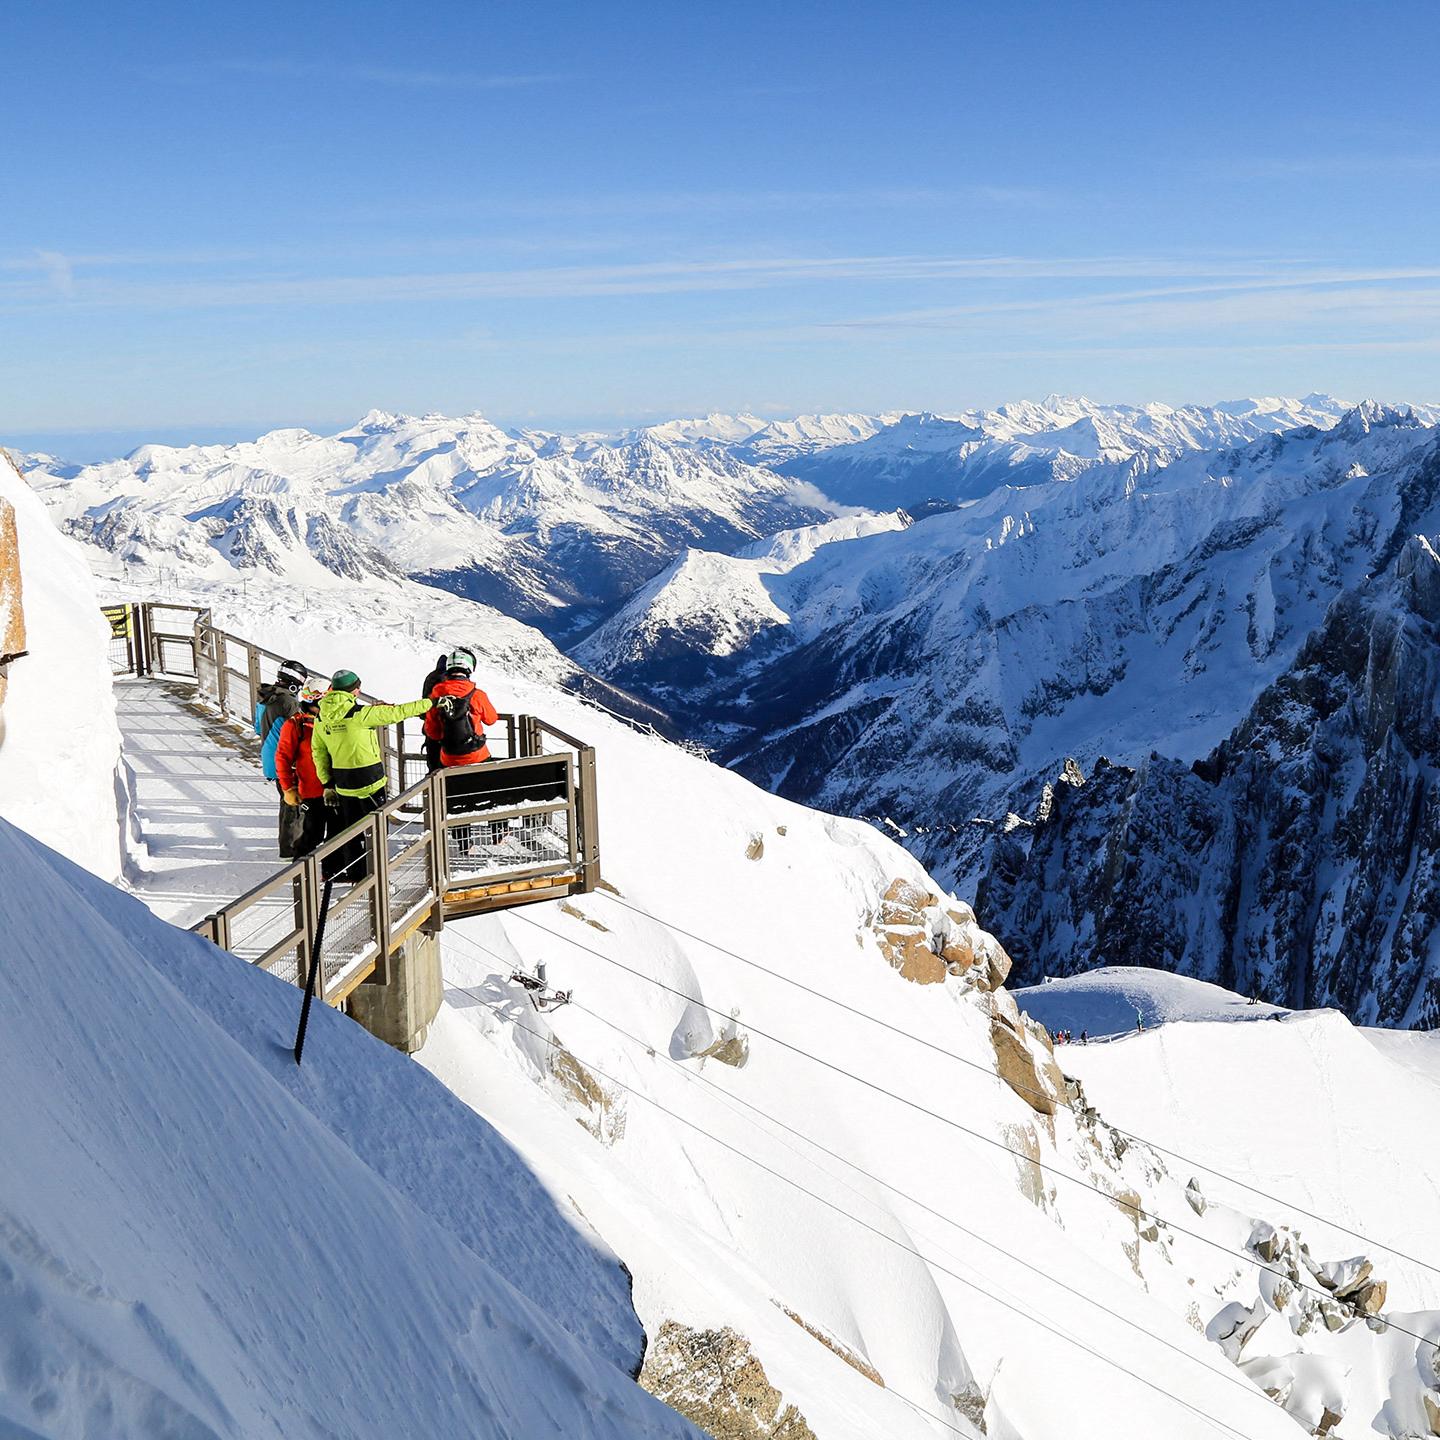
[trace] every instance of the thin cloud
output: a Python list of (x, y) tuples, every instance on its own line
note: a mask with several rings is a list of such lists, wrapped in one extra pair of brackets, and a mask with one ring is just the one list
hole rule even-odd
[[(1222, 259), (1213, 261), (1135, 257), (1042, 259), (1000, 256), (864, 255), (832, 257), (746, 257), (461, 271), (295, 276), (256, 275), (210, 279), (137, 279), (95, 275), (76, 287), (75, 299), (100, 307), (212, 308), (499, 299), (553, 299), (765, 289), (783, 285), (845, 282), (930, 283), (978, 280), (1211, 279), (1231, 284), (1273, 272), (1273, 262)], [(954, 307), (849, 322), (855, 324), (902, 325), (967, 313)], [(0, 285), (0, 299), (24, 304), (44, 296), (20, 280)], [(1018, 309), (1047, 302), (1006, 302)]]
[[(1237, 297), (1249, 306), (1265, 303), (1254, 298), (1267, 292), (1290, 292), (1327, 308), (1342, 309), (1363, 292), (1354, 287), (1394, 285), (1403, 282), (1429, 282), (1440, 280), (1440, 267), (1424, 266), (1345, 270), (1320, 270), (1295, 273), (1216, 278), (1215, 283), (1163, 286), (1071, 296), (997, 300), (957, 306), (933, 307), (827, 322), (835, 329), (948, 329), (982, 317), (1022, 315), (1030, 311), (1050, 317), (1076, 313), (1091, 314), (1145, 306), (1157, 301), (1178, 301), (1193, 308), (1194, 302), (1220, 297)], [(1380, 289), (1374, 293), (1409, 300), (1411, 294)], [(1438, 292), (1422, 290), (1413, 295), (1430, 295)]]
[(281, 58), (267, 59), (220, 59), (192, 64), (150, 67), (143, 71), (147, 78), (158, 81), (187, 84), (205, 84), (221, 76), (288, 81), (318, 81), (324, 83), (370, 85), (398, 88), (446, 90), (506, 90), (558, 83), (568, 77), (549, 73), (484, 73), (389, 66), (328, 60), (305, 61)]
[[(404, 201), (403, 210), (406, 217), (463, 222), (500, 216), (522, 220), (555, 219), (559, 220), (648, 219), (657, 216), (724, 216), (762, 212), (858, 211), (896, 209), (908, 212), (979, 206), (1043, 210), (1069, 202), (1073, 197), (1043, 188), (977, 182), (945, 187), (870, 187), (815, 189), (758, 186), (750, 189), (688, 190), (570, 195), (485, 195), (481, 198)], [(387, 203), (359, 205), (344, 212), (345, 220), (394, 222), (398, 203), (393, 199)]]
[(36, 252), (36, 263), (43, 273), (52, 291), (61, 297), (72, 298), (76, 292), (75, 276), (72, 263), (65, 255), (56, 251), (42, 250)]

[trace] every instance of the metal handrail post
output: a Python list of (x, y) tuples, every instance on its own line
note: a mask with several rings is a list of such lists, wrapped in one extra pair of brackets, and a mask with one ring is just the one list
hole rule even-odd
[(258, 650), (253, 644), (246, 642), (247, 671), (249, 694), (249, 704), (248, 715), (253, 717), (259, 701), (260, 675), (260, 658)]
[(145, 607), (142, 601), (129, 605), (129, 634), (127, 642), (131, 668), (137, 676), (145, 676), (148, 672), (147, 656), (144, 647), (147, 643), (145, 639), (146, 629), (144, 622)]
[(228, 669), (227, 636), (225, 632), (216, 630), (212, 632), (215, 638), (218, 701), (222, 715), (229, 715), (228, 692), (229, 688), (228, 677)]
[(443, 820), (444, 816), (443, 771), (435, 771), (427, 781), (426, 807), (427, 823), (433, 843), (432, 862), (432, 878), (437, 894), (442, 895), (448, 879), (448, 859), (445, 852)]
[(582, 894), (596, 890), (600, 880), (599, 860), (600, 856), (598, 830), (598, 792), (596, 776), (596, 759), (594, 747), (585, 746), (578, 753), (579, 780), (578, 813), (581, 835)]
[(192, 626), (191, 642), (193, 669), (195, 674), (197, 692), (203, 692), (204, 687), (201, 666), (201, 658), (204, 647), (202, 636), (205, 623), (204, 612), (197, 614)]
[(376, 969), (377, 983), (388, 984), (390, 977), (391, 917), (390, 906), (387, 810), (383, 808), (372, 816), (372, 842), (375, 885), (373, 919), (378, 950)]

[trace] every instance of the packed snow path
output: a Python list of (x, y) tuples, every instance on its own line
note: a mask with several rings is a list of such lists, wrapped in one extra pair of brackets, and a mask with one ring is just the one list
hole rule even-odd
[(186, 697), (187, 687), (150, 679), (117, 678), (115, 688), (124, 759), (132, 777), (133, 821), (127, 847), (125, 882), (158, 916), (188, 928), (281, 869), (277, 840), (278, 796), (257, 768), (257, 749), (219, 719), (209, 719)]

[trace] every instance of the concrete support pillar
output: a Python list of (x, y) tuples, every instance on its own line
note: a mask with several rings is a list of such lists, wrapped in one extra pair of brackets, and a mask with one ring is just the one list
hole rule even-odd
[(424, 1043), (428, 1029), (440, 1007), (443, 991), (439, 934), (420, 929), (412, 932), (391, 958), (387, 984), (363, 983), (354, 990), (348, 1002), (351, 1016), (376, 1037), (407, 1054), (416, 1053)]

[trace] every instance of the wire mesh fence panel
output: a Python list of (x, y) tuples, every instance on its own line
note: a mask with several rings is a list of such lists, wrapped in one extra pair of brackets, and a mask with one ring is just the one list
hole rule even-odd
[(358, 969), (369, 967), (378, 955), (379, 937), (376, 919), (375, 890), (374, 883), (368, 881), (333, 899), (327, 920), (321, 957), (326, 995)]
[(184, 678), (197, 678), (196, 619), (204, 613), (194, 607), (165, 605), (152, 602), (144, 606), (146, 613), (146, 627), (150, 636), (152, 667), (157, 673)]
[(424, 904), (433, 897), (431, 844), (427, 834), (417, 843), (412, 843), (408, 849), (398, 848), (392, 852), (388, 867), (389, 916), (392, 929), (405, 922), (416, 908)]
[(570, 862), (573, 821), (571, 808), (565, 805), (541, 804), (520, 808), (492, 806), (469, 811), (463, 819), (453, 816), (445, 822), (447, 868), (452, 878), (489, 877), (528, 870), (538, 866), (558, 866)]
[[(306, 919), (303, 902), (303, 875), (297, 871), (289, 880), (278, 885), (274, 891), (227, 912), (230, 952), (251, 963), (264, 962), (267, 970), (293, 983), (303, 984), (304, 976), (300, 972), (300, 951), (304, 943)], [(290, 943), (276, 955), (270, 953), (288, 939)]]
[(210, 703), (219, 704), (219, 681), (215, 632), (203, 628), (198, 637), (193, 651), (197, 692)]
[(128, 604), (102, 606), (102, 612), (110, 627), (108, 657), (112, 674), (124, 674), (137, 672), (135, 616), (132, 606)]
[(249, 696), (249, 672), (237, 671), (231, 664), (226, 670), (226, 685), (230, 711), (248, 720), (253, 712), (253, 706)]

